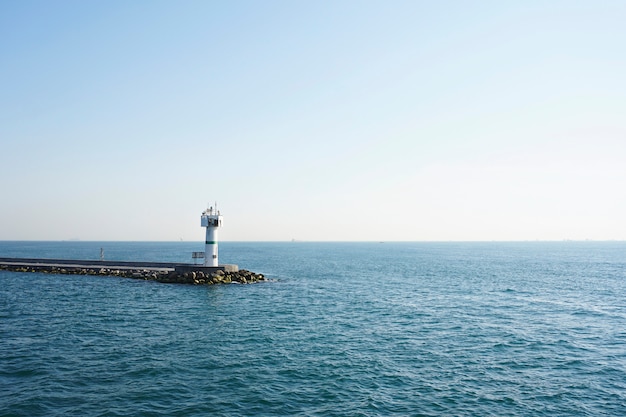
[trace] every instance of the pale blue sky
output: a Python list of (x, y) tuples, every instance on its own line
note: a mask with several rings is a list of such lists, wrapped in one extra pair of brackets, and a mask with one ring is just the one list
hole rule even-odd
[(203, 240), (199, 214), (216, 199), (224, 217), (222, 240), (497, 240), (626, 239), (626, 2), (622, 1), (175, 1), (0, 1), (0, 239), (65, 240)]

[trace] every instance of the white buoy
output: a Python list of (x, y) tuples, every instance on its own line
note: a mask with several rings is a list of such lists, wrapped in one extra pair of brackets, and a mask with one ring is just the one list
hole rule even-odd
[(202, 213), (201, 220), (201, 226), (206, 228), (205, 253), (204, 266), (219, 266), (218, 257), (218, 233), (217, 228), (222, 226), (222, 217), (219, 212), (211, 207)]

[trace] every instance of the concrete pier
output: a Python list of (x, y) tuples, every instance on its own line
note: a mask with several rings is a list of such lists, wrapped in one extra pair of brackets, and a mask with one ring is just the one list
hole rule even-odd
[(265, 279), (263, 275), (244, 270), (239, 270), (238, 265), (228, 265), (209, 266), (189, 264), (154, 262), (121, 261), (52, 259), (38, 258), (0, 258), (0, 270), (7, 270), (17, 272), (37, 272), (57, 274), (102, 275), (124, 277), (174, 283), (201, 284), (212, 284), (236, 282), (241, 283), (249, 283), (261, 281)]
[(177, 264), (173, 263), (155, 262), (114, 261), (92, 260), (47, 259), (46, 258), (0, 258), (0, 265), (8, 265), (29, 267), (66, 267), (89, 268), (100, 268), (105, 267), (115, 269), (145, 269), (154, 271), (173, 270)]

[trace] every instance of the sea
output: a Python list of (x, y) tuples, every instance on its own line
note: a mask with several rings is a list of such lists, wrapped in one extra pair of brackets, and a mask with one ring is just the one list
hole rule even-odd
[[(0, 271), (0, 416), (622, 416), (626, 415), (626, 242), (322, 242), (220, 242), (220, 261), (267, 275), (265, 283), (204, 286), (169, 284), (123, 278)], [(192, 263), (191, 252), (204, 250), (201, 242), (5, 242), (0, 242), (0, 257), (99, 259), (101, 248), (106, 260), (143, 260)]]

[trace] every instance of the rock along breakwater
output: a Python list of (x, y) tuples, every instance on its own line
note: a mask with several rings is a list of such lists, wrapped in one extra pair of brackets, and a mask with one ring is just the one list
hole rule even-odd
[(154, 263), (98, 261), (47, 260), (42, 259), (0, 258), (0, 270), (4, 270), (16, 272), (34, 272), (54, 274), (89, 275), (121, 277), (134, 279), (149, 280), (166, 283), (173, 283), (197, 285), (210, 285), (235, 283), (246, 284), (265, 281), (264, 275), (243, 269), (228, 267), (222, 267), (208, 268), (193, 264), (178, 265), (163, 263)]

